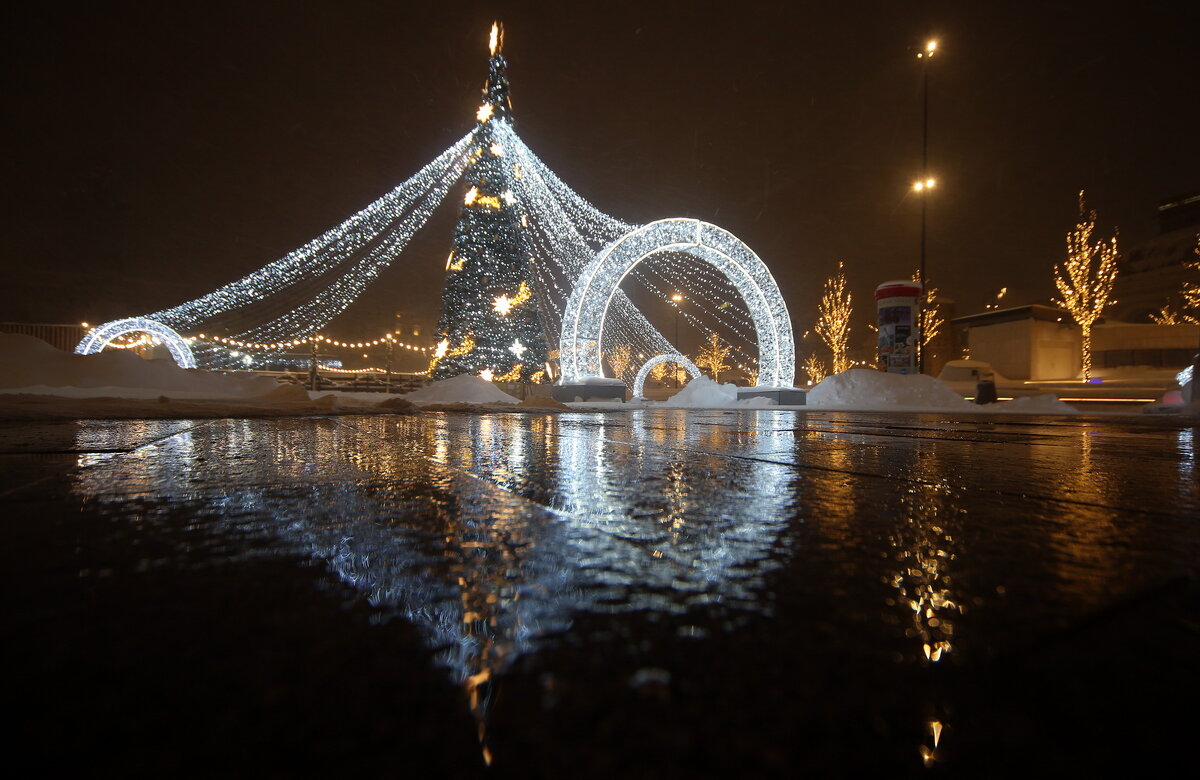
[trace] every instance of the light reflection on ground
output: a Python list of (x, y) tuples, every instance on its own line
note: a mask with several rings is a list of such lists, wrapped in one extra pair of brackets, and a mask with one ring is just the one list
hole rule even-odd
[[(407, 417), (80, 423), (62, 448), (78, 452), (71, 476), (74, 499), (87, 509), (134, 522), (141, 534), (182, 522), (200, 531), (208, 549), (187, 549), (189, 566), (300, 555), (321, 562), (375, 610), (380, 621), (396, 616), (419, 627), (435, 656), (468, 692), (473, 710), (483, 719), (495, 684), (520, 658), (537, 667), (537, 655), (567, 640), (603, 652), (640, 646), (611, 632), (640, 620), (664, 621), (695, 642), (778, 625), (781, 636), (797, 632), (826, 637), (837, 651), (930, 675), (913, 757), (931, 763), (956, 727), (939, 668), (989, 660), (1149, 586), (1195, 572), (1199, 503), (1192, 428), (1131, 428), (1086, 420), (942, 421), (927, 415), (804, 414), (767, 410), (739, 411), (637, 410), (611, 414), (435, 414)], [(579, 624), (607, 626), (590, 635)]]

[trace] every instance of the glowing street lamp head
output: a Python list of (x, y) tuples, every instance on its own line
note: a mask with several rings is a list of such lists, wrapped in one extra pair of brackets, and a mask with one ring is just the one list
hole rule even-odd
[(936, 186), (936, 180), (932, 178), (928, 178), (923, 180), (919, 180), (913, 183), (913, 191), (917, 192), (921, 192), (932, 189)]
[(917, 54), (917, 59), (925, 59), (932, 58), (934, 55), (938, 45), (937, 40), (929, 40), (922, 51)]

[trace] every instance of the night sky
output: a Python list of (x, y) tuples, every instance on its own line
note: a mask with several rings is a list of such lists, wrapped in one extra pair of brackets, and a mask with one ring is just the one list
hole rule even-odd
[[(1044, 301), (1083, 187), (1106, 232), (1119, 225), (1124, 246), (1155, 235), (1158, 201), (1200, 188), (1199, 5), (1193, 2), (1086, 4), (954, 3), (406, 3), (373, 3), (180, 2), (26, 3), (5, 22), (5, 281), (1, 319), (46, 322), (100, 321), (174, 306), (261, 267), (341, 221), (405, 179), (470, 129), (487, 68), (486, 35), (492, 19), (504, 21), (518, 133), (569, 185), (604, 211), (634, 224), (674, 215), (704, 218), (734, 232), (756, 250), (779, 279), (798, 332), (810, 328), (821, 282), (844, 260), (865, 323), (876, 283), (910, 274), (918, 263), (919, 201), (908, 190), (921, 168), (921, 66), (914, 53), (930, 35), (941, 41), (930, 71), (930, 167), (940, 184), (930, 204), (928, 266), (931, 280), (967, 314), (978, 310), (1003, 285), (1012, 304)], [(342, 338), (378, 335), (395, 309), (436, 309), (453, 217), (452, 207), (435, 219), (337, 331)]]

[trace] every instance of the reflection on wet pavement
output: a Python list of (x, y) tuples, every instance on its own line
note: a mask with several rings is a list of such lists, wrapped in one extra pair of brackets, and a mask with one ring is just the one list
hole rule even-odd
[[(75, 504), (130, 525), (113, 529), (114, 538), (132, 539), (181, 525), (194, 532), (185, 551), (142, 560), (137, 566), (185, 570), (279, 558), (319, 560), (370, 607), (380, 623), (395, 617), (418, 627), (437, 661), (467, 693), (488, 764), (506, 749), (486, 732), (494, 686), (520, 661), (521, 674), (535, 673), (568, 647), (655, 657), (660, 634), (627, 628), (649, 620), (690, 641), (717, 645), (741, 631), (810, 636), (795, 643), (796, 663), (804, 662), (803, 642), (822, 636), (828, 648), (808, 654), (810, 664), (829, 648), (873, 670), (873, 686), (901, 677), (924, 692), (909, 753), (915, 765), (936, 765), (955, 724), (953, 696), (946, 696), (943, 666), (983, 664), (1036, 643), (1114, 603), (1196, 570), (1200, 505), (1193, 428), (1090, 420), (941, 421), (931, 416), (809, 415), (780, 411), (637, 410), (618, 414), (431, 414), (413, 417), (57, 423), (0, 429), (1, 456), (12, 464), (2, 489), (19, 496), (64, 473)], [(649, 666), (631, 687), (699, 684)]]

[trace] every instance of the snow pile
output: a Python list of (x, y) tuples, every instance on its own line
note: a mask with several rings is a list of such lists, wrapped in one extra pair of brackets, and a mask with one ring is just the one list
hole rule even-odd
[(503, 392), (492, 383), (477, 376), (463, 374), (452, 378), (434, 382), (403, 397), (420, 406), (435, 404), (484, 404), (491, 403), (514, 404), (518, 403), (518, 399)]
[(52, 395), (79, 398), (109, 397), (128, 398), (155, 398), (167, 392), (175, 398), (243, 398), (259, 396), (274, 390), (278, 385), (274, 379), (248, 374), (224, 374), (194, 369), (182, 369), (171, 360), (146, 360), (128, 351), (114, 350), (86, 356), (63, 352), (38, 339), (22, 335), (0, 333), (0, 389), (0, 393), (20, 393), (36, 395)]
[(720, 384), (705, 375), (693, 379), (677, 393), (665, 401), (663, 405), (673, 407), (728, 407), (737, 405), (737, 387), (732, 384)]
[(752, 408), (770, 406), (774, 403), (767, 398), (756, 398), (739, 401), (737, 394), (738, 388), (733, 384), (720, 384), (705, 375), (691, 380), (682, 390), (661, 403), (662, 406), (673, 408), (751, 407)]
[(979, 411), (1031, 414), (1075, 414), (1079, 413), (1076, 408), (1060, 400), (1054, 394), (1042, 394), (1015, 398), (1013, 400), (978, 406)]
[(333, 394), (314, 395), (296, 386), (284, 386), (258, 397), (232, 397), (182, 400), (165, 396), (150, 399), (123, 397), (88, 397), (68, 398), (54, 395), (13, 393), (0, 394), (0, 420), (81, 419), (190, 419), (304, 416), (339, 414), (350, 415), (373, 414), (418, 414), (416, 407), (403, 399), (391, 398), (371, 404), (345, 403)]
[(980, 409), (940, 381), (928, 375), (902, 375), (867, 369), (851, 369), (825, 379), (807, 393), (807, 406), (818, 408), (840, 408), (862, 410), (972, 411)]

